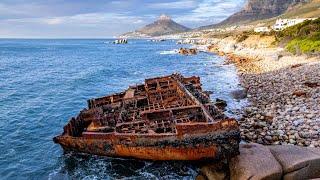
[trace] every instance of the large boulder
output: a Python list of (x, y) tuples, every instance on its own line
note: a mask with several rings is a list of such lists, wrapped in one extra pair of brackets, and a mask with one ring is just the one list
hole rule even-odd
[(204, 176), (202, 177), (205, 177), (205, 179), (212, 180), (227, 180), (230, 178), (228, 177), (229, 171), (228, 165), (225, 163), (221, 162), (219, 163), (214, 163), (204, 166), (200, 169), (200, 174)]
[(283, 179), (286, 180), (286, 179), (295, 180), (305, 179), (320, 178), (320, 150), (318, 149), (312, 148), (308, 148), (296, 146), (292, 146), (286, 145), (288, 146), (270, 146), (269, 148), (272, 153), (274, 156), (282, 166), (284, 172), (284, 176)]
[(319, 155), (320, 157), (320, 148), (307, 147), (309, 148), (306, 148), (314, 153)]
[(247, 90), (245, 89), (241, 89), (243, 90), (235, 90), (231, 92), (232, 97), (237, 100), (245, 99), (247, 96)]
[(244, 180), (248, 179), (257, 180), (259, 179), (272, 180), (282, 179), (282, 168), (281, 166), (274, 157), (268, 148), (269, 147), (253, 143), (248, 144), (240, 144), (240, 155), (237, 156), (231, 159), (229, 163), (230, 175), (230, 180)]

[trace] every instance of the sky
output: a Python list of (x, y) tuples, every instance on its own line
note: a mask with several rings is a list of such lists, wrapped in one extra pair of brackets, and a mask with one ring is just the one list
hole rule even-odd
[(244, 6), (246, 0), (150, 0), (146, 0), (142, 1), (134, 0), (0, 0), (0, 38), (104, 38), (116, 36), (126, 32), (132, 31), (152, 22), (158, 18), (162, 13), (171, 16), (173, 20), (186, 26), (192, 28), (217, 23), (238, 11)]

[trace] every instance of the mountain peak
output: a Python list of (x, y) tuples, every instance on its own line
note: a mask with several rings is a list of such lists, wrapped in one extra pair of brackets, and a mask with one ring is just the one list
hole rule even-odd
[(137, 34), (147, 36), (158, 36), (171, 34), (175, 33), (184, 32), (190, 30), (190, 29), (184, 26), (177, 23), (170, 18), (170, 16), (163, 14), (157, 19), (157, 20), (150, 24), (149, 24), (142, 28), (135, 31), (136, 32), (130, 33), (126, 33), (125, 36), (130, 37), (130, 35), (134, 34), (135, 35)]
[(171, 20), (170, 16), (165, 15), (167, 14), (164, 14), (160, 15), (160, 16), (158, 20), (162, 21), (166, 21)]

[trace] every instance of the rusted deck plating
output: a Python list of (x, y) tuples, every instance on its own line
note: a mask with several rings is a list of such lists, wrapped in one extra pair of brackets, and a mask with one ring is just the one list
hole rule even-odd
[(157, 160), (194, 160), (210, 158), (223, 158), (238, 155), (239, 133), (238, 123), (233, 119), (226, 118), (210, 101), (208, 94), (202, 91), (199, 77), (193, 77), (185, 78), (179, 74), (173, 74), (173, 75), (145, 80), (145, 84), (130, 87), (124, 92), (95, 99), (88, 100), (88, 109), (83, 109), (76, 118), (72, 118), (64, 128), (63, 134), (54, 138), (55, 142), (60, 144), (65, 150), (69, 150), (100, 155), (128, 157)]

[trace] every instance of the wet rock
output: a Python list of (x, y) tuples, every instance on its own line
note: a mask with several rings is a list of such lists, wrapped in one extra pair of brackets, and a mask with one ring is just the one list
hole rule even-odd
[(179, 54), (186, 55), (188, 54), (188, 50), (184, 48), (180, 48), (179, 50)]
[(221, 99), (217, 98), (215, 104), (218, 108), (224, 110), (227, 106), (227, 102)]
[(272, 153), (274, 156), (282, 166), (283, 167), (284, 177), (283, 179), (288, 179), (292, 180), (305, 179), (319, 178), (320, 176), (320, 154), (315, 153), (316, 150), (312, 151), (307, 148), (296, 146), (270, 146), (269, 148)]
[(197, 53), (197, 49), (192, 48), (190, 49), (184, 48), (180, 48), (178, 52), (180, 53), (178, 54), (187, 55), (196, 55)]
[(189, 54), (196, 55), (197, 54), (197, 50), (193, 48), (192, 48), (190, 49), (189, 50)]
[(196, 180), (207, 180), (206, 177), (200, 174), (201, 175), (197, 175), (195, 179)]
[(207, 165), (201, 168), (200, 173), (205, 179), (212, 180), (225, 180), (229, 179), (228, 175), (229, 173), (229, 169), (226, 163), (222, 162), (218, 163), (214, 163), (209, 165)]
[(282, 167), (273, 156), (268, 148), (262, 145), (252, 143), (248, 144), (240, 144), (240, 155), (236, 156), (237, 157), (232, 158), (229, 164), (230, 174), (230, 179), (234, 180), (243, 179), (281, 179), (282, 175)]
[(231, 94), (233, 98), (238, 100), (245, 99), (247, 96), (247, 90), (234, 90), (236, 91), (232, 91)]

